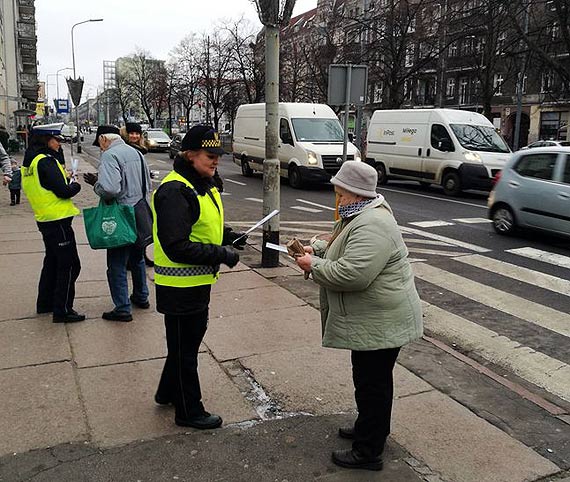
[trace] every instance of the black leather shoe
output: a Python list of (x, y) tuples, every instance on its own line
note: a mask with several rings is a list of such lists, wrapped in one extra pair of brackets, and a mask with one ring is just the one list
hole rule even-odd
[(37, 314), (44, 314), (51, 313), (53, 312), (53, 308), (42, 308), (38, 307), (36, 311)]
[(102, 318), (106, 320), (113, 321), (128, 322), (132, 321), (132, 314), (128, 313), (124, 313), (118, 312), (114, 311), (105, 312), (102, 314)]
[(378, 471), (383, 469), (383, 461), (381, 456), (368, 458), (361, 455), (353, 449), (346, 450), (337, 450), (332, 452), (332, 460), (336, 465), (347, 468), (361, 469)]
[(350, 440), (354, 440), (355, 436), (354, 429), (353, 427), (342, 427), (338, 429), (338, 435), (342, 438)]
[(221, 417), (217, 415), (210, 414), (206, 412), (206, 413), (187, 419), (183, 419), (176, 417), (175, 420), (176, 425), (186, 427), (190, 427), (203, 430), (208, 429), (213, 429), (217, 428), (221, 426), (223, 421)]
[(80, 322), (85, 320), (85, 315), (78, 314), (78, 313), (72, 310), (73, 311), (71, 311), (64, 315), (53, 315), (53, 322), (56, 323), (67, 323)]
[(171, 399), (167, 398), (161, 396), (157, 393), (154, 398), (156, 404), (161, 405), (168, 405), (174, 402)]
[(131, 303), (135, 306), (141, 309), (147, 309), (150, 307), (150, 303), (147, 299), (145, 302), (140, 302), (135, 300), (131, 294), (130, 299)]

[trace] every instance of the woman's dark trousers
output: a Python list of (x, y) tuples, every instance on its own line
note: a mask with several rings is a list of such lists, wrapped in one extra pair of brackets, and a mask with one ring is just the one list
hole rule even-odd
[(176, 410), (176, 419), (184, 420), (204, 414), (204, 408), (201, 401), (201, 393), (198, 372), (198, 352), (207, 328), (208, 318), (208, 308), (194, 314), (182, 316), (165, 315), (165, 322), (168, 353), (157, 392), (157, 397), (174, 403)]
[(390, 431), (393, 394), (393, 370), (400, 348), (393, 348), (370, 351), (352, 351), (351, 355), (354, 387), (358, 416), (354, 426), (355, 434), (353, 449), (366, 457), (376, 457), (381, 454)]

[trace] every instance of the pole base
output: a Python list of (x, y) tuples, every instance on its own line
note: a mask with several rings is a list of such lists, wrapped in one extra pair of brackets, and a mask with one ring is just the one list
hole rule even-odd
[(262, 260), (261, 264), (263, 268), (273, 268), (279, 266), (279, 252), (274, 250), (269, 249), (265, 246), (267, 242), (275, 244), (279, 244), (279, 231), (263, 231)]
[(79, 144), (77, 147), (77, 152), (79, 155), (82, 151), (82, 148)]

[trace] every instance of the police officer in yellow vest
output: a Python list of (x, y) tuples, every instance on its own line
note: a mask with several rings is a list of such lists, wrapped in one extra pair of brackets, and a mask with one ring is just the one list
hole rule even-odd
[(221, 417), (206, 412), (202, 403), (198, 370), (198, 350), (207, 328), (211, 286), (218, 280), (220, 263), (233, 268), (239, 261), (239, 254), (230, 246), (235, 240), (238, 250), (245, 245), (245, 237), (238, 240), (241, 234), (224, 227), (224, 215), (222, 201), (213, 179), (220, 156), (224, 153), (217, 132), (209, 126), (199, 125), (189, 130), (181, 144), (181, 151), (175, 159), (173, 169), (164, 179), (153, 195), (152, 206), (154, 217), (154, 261), (157, 310), (165, 315), (165, 322), (168, 353), (155, 399), (158, 404), (175, 404), (175, 424), (202, 429), (213, 429), (222, 425)]
[(75, 284), (81, 269), (72, 223), (73, 217), (80, 213), (71, 200), (80, 190), (81, 186), (75, 181), (69, 179), (64, 166), (65, 162), (61, 145), (61, 130), (63, 123), (34, 127), (28, 148), (24, 157), (22, 172), (22, 186), (32, 208), (45, 245), (45, 255), (39, 283), (36, 309), (38, 313), (53, 313), (53, 323), (64, 323), (84, 321), (85, 316), (76, 312), (73, 308), (75, 293)]

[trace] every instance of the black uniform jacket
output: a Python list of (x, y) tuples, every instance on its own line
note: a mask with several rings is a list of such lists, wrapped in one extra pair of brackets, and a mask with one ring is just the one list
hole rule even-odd
[[(65, 164), (63, 152), (57, 152), (47, 148), (41, 148), (36, 150), (29, 149), (25, 152), (23, 164), (24, 167), (29, 167), (33, 159), (40, 154), (45, 154), (47, 157), (42, 158), (37, 165), (37, 174), (41, 185), (44, 189), (52, 191), (58, 197), (64, 199), (69, 199), (76, 195), (81, 190), (81, 185), (76, 182), (69, 184), (67, 180), (62, 175), (57, 163)], [(51, 221), (48, 223), (56, 223), (60, 221)]]
[[(226, 261), (226, 250), (218, 245), (192, 242), (189, 238), (192, 231), (192, 227), (200, 217), (200, 208), (199, 201), (194, 191), (181, 182), (177, 181), (171, 181), (161, 185), (154, 194), (154, 208), (156, 212), (157, 224), (157, 234), (164, 252), (169, 259), (175, 262), (187, 264), (216, 266)], [(211, 285), (184, 288), (156, 285), (157, 311), (170, 315), (189, 315), (207, 308), (210, 300)], [(215, 186), (214, 181), (210, 178), (201, 177), (193, 167), (184, 158), (176, 157), (174, 161), (174, 170), (189, 181), (194, 187), (198, 194), (204, 195)]]

